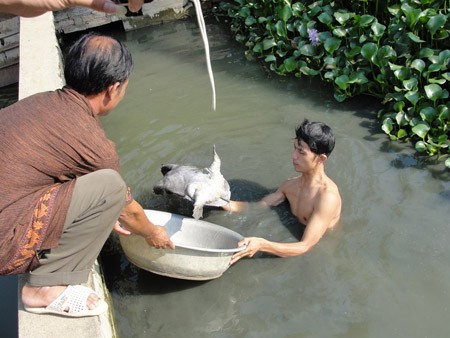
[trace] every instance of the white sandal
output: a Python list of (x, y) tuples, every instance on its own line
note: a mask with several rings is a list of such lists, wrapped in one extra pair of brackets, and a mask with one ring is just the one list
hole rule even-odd
[(104, 300), (100, 299), (97, 301), (97, 305), (94, 309), (90, 310), (86, 304), (88, 296), (93, 293), (96, 294), (95, 291), (88, 287), (80, 285), (73, 286), (69, 285), (59, 297), (46, 307), (24, 307), (26, 311), (38, 314), (52, 314), (70, 317), (77, 317), (96, 316), (102, 314), (108, 309), (108, 305)]

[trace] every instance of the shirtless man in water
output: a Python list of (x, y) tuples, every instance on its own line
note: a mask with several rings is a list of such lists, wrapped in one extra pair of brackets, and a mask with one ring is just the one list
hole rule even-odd
[[(291, 211), (301, 223), (306, 225), (302, 238), (299, 242), (289, 243), (272, 242), (260, 237), (246, 237), (238, 245), (247, 245), (247, 248), (233, 255), (231, 265), (243, 257), (251, 257), (259, 251), (282, 257), (297, 256), (305, 253), (317, 244), (328, 228), (333, 228), (339, 221), (341, 210), (341, 199), (337, 185), (325, 174), (324, 164), (334, 147), (335, 140), (330, 128), (323, 123), (304, 120), (302, 124), (297, 127), (292, 156), (294, 169), (302, 175), (287, 180), (274, 192), (263, 198), (259, 203), (263, 207), (277, 206), (286, 200), (289, 202)], [(241, 212), (248, 208), (248, 202), (230, 201), (230, 203), (223, 207), (226, 211)]]

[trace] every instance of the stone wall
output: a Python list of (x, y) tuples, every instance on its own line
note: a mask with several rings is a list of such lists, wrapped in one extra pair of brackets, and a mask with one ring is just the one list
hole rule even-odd
[(192, 6), (187, 0), (154, 0), (150, 3), (144, 3), (142, 10), (138, 15), (134, 15), (130, 12), (125, 15), (112, 15), (95, 11), (85, 8), (80, 7), (67, 9), (54, 13), (56, 31), (67, 34), (109, 24), (117, 21), (121, 21), (125, 30), (127, 31), (164, 22), (179, 20), (189, 14), (189, 11)]
[(17, 17), (5, 16), (0, 18), (0, 87), (6, 86), (17, 82), (19, 74), (19, 41), (20, 37), (19, 32), (19, 18)]

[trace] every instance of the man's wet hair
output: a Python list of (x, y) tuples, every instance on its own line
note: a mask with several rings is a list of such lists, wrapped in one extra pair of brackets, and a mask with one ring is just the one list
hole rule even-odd
[(99, 94), (105, 90), (116, 82), (123, 83), (129, 78), (133, 67), (132, 55), (123, 43), (111, 37), (91, 32), (82, 36), (71, 45), (65, 57), (64, 75), (67, 85), (81, 94), (86, 96)]
[(335, 140), (334, 136), (330, 127), (321, 122), (311, 122), (306, 119), (295, 129), (296, 134), (296, 138), (298, 142), (303, 141), (308, 145), (312, 152), (318, 155), (324, 154), (327, 156), (329, 156), (333, 150), (335, 145)]

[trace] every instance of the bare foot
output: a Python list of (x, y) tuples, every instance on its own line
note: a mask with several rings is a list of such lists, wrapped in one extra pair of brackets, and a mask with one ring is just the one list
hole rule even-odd
[[(68, 286), (56, 286), (36, 287), (26, 284), (22, 289), (22, 302), (25, 307), (45, 307), (52, 303), (66, 288)], [(87, 299), (86, 306), (87, 304), (88, 309), (92, 310), (96, 308), (99, 298), (95, 293), (91, 293)]]

